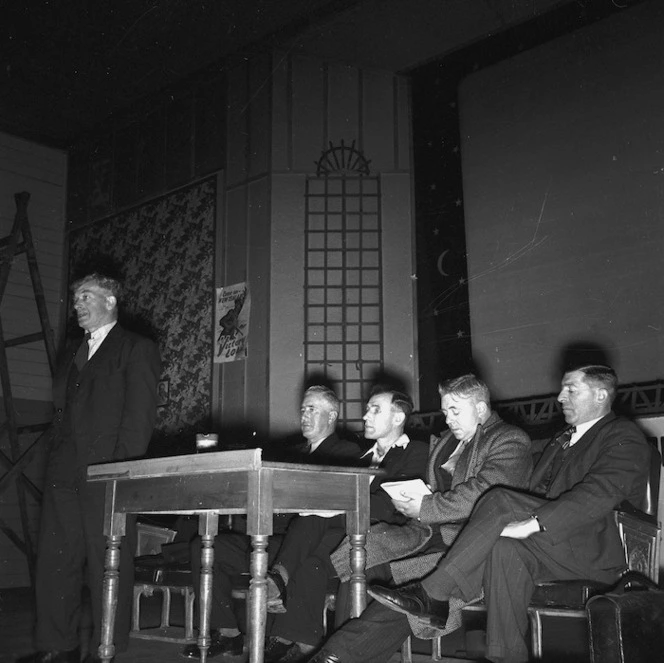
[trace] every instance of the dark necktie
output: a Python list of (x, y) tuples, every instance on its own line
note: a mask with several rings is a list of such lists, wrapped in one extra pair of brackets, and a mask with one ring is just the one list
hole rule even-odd
[(88, 360), (89, 348), (88, 340), (90, 339), (90, 333), (86, 332), (83, 340), (76, 353), (75, 358), (75, 363), (79, 371), (84, 367)]
[(452, 444), (446, 459), (444, 453), (440, 459), (445, 458), (445, 462), (438, 464), (435, 469), (439, 489), (442, 493), (452, 488), (453, 468), (451, 473), (445, 466), (449, 461), (450, 458), (463, 442), (455, 439), (455, 444)]
[(559, 471), (565, 456), (565, 454), (570, 445), (571, 438), (576, 431), (576, 426), (571, 426), (563, 431), (556, 439), (555, 442), (559, 445), (551, 463), (549, 477), (547, 483), (547, 490), (555, 478)]

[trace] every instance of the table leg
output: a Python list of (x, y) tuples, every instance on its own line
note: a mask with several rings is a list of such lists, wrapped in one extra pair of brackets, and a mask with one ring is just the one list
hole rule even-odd
[(249, 663), (262, 663), (263, 659), (267, 614), (267, 577), (268, 557), (267, 548), (269, 536), (265, 535), (252, 535), (251, 572), (251, 578), (249, 590), (248, 630), (249, 652)]
[(212, 513), (207, 513), (199, 516), (199, 533), (201, 537), (201, 565), (199, 599), (199, 634), (197, 642), (200, 652), (200, 659), (202, 663), (206, 663), (208, 649), (211, 643), (210, 633), (210, 622), (214, 550), (214, 538), (218, 531), (218, 514)]
[(112, 535), (107, 537), (107, 545), (105, 559), (105, 567), (102, 594), (102, 610), (101, 637), (98, 655), (104, 663), (111, 661), (115, 654), (115, 648), (113, 642), (115, 619), (118, 600), (119, 574), (121, 536)]
[(365, 574), (366, 560), (366, 534), (353, 534), (349, 536), (351, 548), (350, 559), (351, 570), (350, 585), (351, 613), (351, 617), (359, 617), (366, 606), (366, 578)]

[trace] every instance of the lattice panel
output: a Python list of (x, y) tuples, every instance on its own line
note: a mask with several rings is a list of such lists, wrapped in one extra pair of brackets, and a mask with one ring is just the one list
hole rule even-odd
[(339, 175), (308, 179), (306, 190), (305, 269), (305, 360), (307, 375), (321, 375), (334, 382), (342, 402), (342, 421), (353, 430), (361, 430), (363, 409), (368, 387), (383, 365), (382, 337), (383, 331), (382, 319), (380, 189), (379, 178)]

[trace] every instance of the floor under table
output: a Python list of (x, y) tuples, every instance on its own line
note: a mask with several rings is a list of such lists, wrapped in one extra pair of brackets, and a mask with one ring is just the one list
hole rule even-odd
[[(32, 636), (34, 617), (34, 602), (30, 588), (0, 589), (0, 663), (13, 663), (17, 657), (34, 651)], [(131, 638), (128, 651), (116, 656), (115, 663), (183, 663), (184, 659), (179, 656), (183, 644)], [(219, 657), (212, 659), (216, 663), (244, 663), (247, 659), (246, 653), (243, 657)], [(413, 663), (427, 663), (432, 660), (429, 655), (414, 653)], [(147, 610), (153, 610), (155, 623), (158, 623), (158, 607), (147, 605)], [(396, 654), (385, 663), (400, 663), (400, 654)], [(453, 663), (462, 659), (446, 658), (443, 662)], [(83, 639), (85, 639), (85, 625), (83, 626)]]

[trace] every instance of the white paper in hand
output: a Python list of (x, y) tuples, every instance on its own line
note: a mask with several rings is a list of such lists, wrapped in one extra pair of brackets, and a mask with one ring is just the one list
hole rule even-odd
[(427, 485), (420, 479), (386, 482), (382, 483), (381, 487), (389, 494), (392, 499), (403, 500), (405, 496), (410, 498), (425, 495), (430, 495), (431, 491)]

